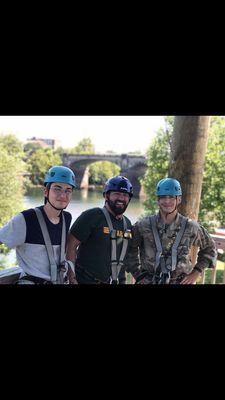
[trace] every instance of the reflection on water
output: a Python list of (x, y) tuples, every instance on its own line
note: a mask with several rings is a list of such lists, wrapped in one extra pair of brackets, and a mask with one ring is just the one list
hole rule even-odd
[[(82, 212), (88, 209), (95, 207), (103, 207), (104, 203), (102, 192), (98, 191), (89, 191), (84, 189), (82, 190), (75, 190), (73, 193), (73, 197), (67, 209), (71, 213), (72, 217), (72, 224)], [(143, 200), (135, 198), (132, 199), (125, 213), (126, 216), (130, 219), (132, 223), (135, 223), (138, 218), (144, 213), (144, 209)], [(41, 188), (37, 188), (28, 196), (24, 196), (24, 209), (34, 208), (35, 207), (44, 204), (44, 199)], [(0, 266), (8, 267), (11, 266), (15, 266), (16, 264), (15, 250), (13, 250), (6, 256), (0, 255)]]
[[(74, 222), (77, 217), (84, 211), (91, 208), (96, 207), (103, 207), (104, 203), (102, 192), (98, 191), (90, 191), (83, 189), (81, 190), (75, 190), (73, 193), (73, 197), (69, 205), (66, 210), (70, 212), (72, 216), (72, 222)], [(131, 221), (133, 224), (144, 212), (144, 207), (142, 199), (132, 198), (132, 199), (125, 213), (125, 214)], [(43, 198), (41, 189), (37, 190), (34, 195), (26, 196), (24, 198), (24, 209), (31, 208), (38, 206), (43, 204)]]

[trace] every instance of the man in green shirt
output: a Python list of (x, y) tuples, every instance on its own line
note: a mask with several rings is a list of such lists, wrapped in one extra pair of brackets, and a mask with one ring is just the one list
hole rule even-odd
[[(145, 284), (194, 284), (205, 268), (214, 268), (217, 254), (215, 243), (207, 231), (197, 222), (185, 217), (179, 213), (177, 208), (182, 200), (182, 191), (180, 183), (176, 179), (170, 178), (166, 178), (159, 181), (156, 188), (156, 193), (159, 211), (156, 215), (145, 217), (136, 222), (133, 229), (133, 238), (130, 244), (130, 248), (128, 256), (126, 260), (127, 265), (126, 268), (132, 270), (138, 267), (141, 273), (138, 277), (136, 283)], [(194, 266), (192, 264), (190, 254), (192, 246), (198, 247), (198, 255), (197, 260)]]
[(82, 213), (74, 223), (69, 234), (67, 250), (67, 260), (72, 261), (75, 265), (75, 272), (77, 284), (97, 284), (101, 283), (110, 284), (123, 284), (126, 280), (124, 264), (129, 245), (130, 240), (132, 236), (131, 230), (132, 228), (131, 221), (123, 215), (133, 195), (132, 185), (128, 179), (122, 176), (115, 176), (106, 182), (103, 193), (105, 204), (103, 208), (92, 208)]

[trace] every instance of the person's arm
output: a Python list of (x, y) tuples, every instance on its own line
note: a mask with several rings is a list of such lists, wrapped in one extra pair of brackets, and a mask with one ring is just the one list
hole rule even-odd
[(199, 226), (198, 232), (194, 244), (199, 247), (199, 253), (198, 251), (197, 261), (191, 273), (184, 278), (181, 282), (181, 284), (195, 284), (198, 278), (201, 274), (206, 268), (215, 268), (216, 264), (217, 254), (216, 244), (210, 235), (204, 227)]
[(136, 280), (140, 273), (140, 257), (139, 255), (142, 238), (138, 228), (138, 224), (136, 223), (133, 228), (132, 231), (132, 238), (130, 242), (127, 254), (124, 265), (126, 270), (126, 272), (131, 273), (134, 279)]
[(26, 234), (26, 224), (25, 219), (22, 213), (19, 213), (15, 216), (7, 223), (1, 228), (0, 229), (0, 244), (4, 244), (5, 245), (10, 249), (15, 248), (25, 242)]
[(201, 274), (201, 272), (196, 269), (193, 269), (191, 273), (186, 276), (180, 283), (181, 284), (195, 284), (197, 280)]
[(71, 267), (68, 269), (68, 273), (69, 283), (73, 284), (77, 284), (78, 283), (76, 279), (75, 270), (75, 263), (77, 256), (77, 249), (81, 242), (77, 239), (70, 233), (69, 233), (68, 237), (66, 255), (66, 260), (73, 263), (74, 268), (74, 272)]

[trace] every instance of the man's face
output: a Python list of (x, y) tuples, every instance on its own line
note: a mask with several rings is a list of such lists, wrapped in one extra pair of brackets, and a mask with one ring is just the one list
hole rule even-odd
[(67, 184), (61, 183), (52, 183), (50, 187), (50, 189), (46, 188), (44, 190), (44, 194), (47, 198), (48, 195), (49, 200), (52, 205), (58, 209), (65, 209), (68, 205), (72, 197), (72, 194), (73, 190), (72, 186)]
[(130, 198), (128, 193), (119, 192), (111, 191), (105, 195), (106, 200), (107, 199), (109, 207), (110, 207), (113, 212), (117, 215), (123, 214), (125, 211), (128, 205)]
[(158, 199), (157, 199), (160, 210), (165, 213), (172, 213), (177, 207), (181, 202), (181, 196), (178, 197), (174, 196), (159, 196)]

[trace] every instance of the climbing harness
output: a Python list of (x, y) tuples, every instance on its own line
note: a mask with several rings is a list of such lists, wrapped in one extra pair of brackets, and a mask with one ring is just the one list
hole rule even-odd
[[(156, 255), (156, 259), (154, 269), (155, 271), (153, 279), (153, 283), (162, 284), (167, 284), (170, 282), (171, 274), (176, 268), (177, 260), (177, 250), (185, 230), (188, 219), (181, 215), (181, 220), (182, 218), (180, 229), (172, 246), (171, 251), (171, 265), (166, 265), (165, 258), (165, 254), (164, 256), (162, 246), (156, 225), (157, 215), (153, 216), (150, 216), (150, 223), (152, 227), (153, 234), (157, 250)], [(157, 277), (157, 271), (160, 267), (160, 272)]]
[(65, 283), (65, 274), (67, 270), (65, 266), (65, 254), (66, 232), (66, 227), (64, 214), (62, 212), (62, 235), (60, 255), (60, 265), (57, 265), (54, 257), (53, 250), (48, 230), (42, 213), (40, 209), (36, 208), (34, 209), (38, 219), (40, 225), (44, 240), (48, 256), (50, 265), (50, 270), (51, 282), (54, 284), (61, 284)]
[(127, 224), (124, 216), (122, 217), (123, 219), (123, 228), (124, 232), (123, 237), (123, 241), (122, 248), (119, 260), (119, 263), (117, 260), (117, 238), (116, 229), (114, 229), (112, 223), (108, 210), (104, 207), (101, 209), (104, 214), (110, 231), (111, 245), (111, 271), (110, 284), (118, 284), (119, 282), (118, 278), (121, 268), (122, 268), (128, 245), (128, 240), (131, 236), (131, 232), (127, 228)]

